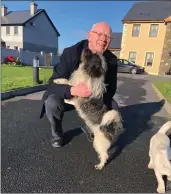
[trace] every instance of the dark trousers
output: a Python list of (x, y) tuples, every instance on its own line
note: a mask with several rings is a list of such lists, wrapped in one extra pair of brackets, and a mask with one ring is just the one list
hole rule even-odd
[[(54, 137), (61, 137), (63, 136), (62, 123), (63, 118), (64, 114), (65, 111), (69, 111), (74, 109), (76, 108), (72, 105), (64, 103), (64, 99), (62, 99), (57, 96), (53, 94), (49, 96), (48, 97), (45, 102), (46, 114), (49, 121), (51, 125), (52, 135)], [(116, 101), (114, 99), (111, 104), (112, 104), (112, 109), (118, 110), (118, 106)]]
[(51, 125), (52, 135), (54, 137), (59, 137), (63, 136), (62, 123), (63, 118), (65, 110), (66, 111), (67, 111), (75, 109), (75, 107), (69, 104), (64, 103), (64, 99), (59, 98), (57, 95), (51, 94), (53, 95), (48, 96), (48, 97), (45, 102), (45, 106), (46, 112), (47, 117)]

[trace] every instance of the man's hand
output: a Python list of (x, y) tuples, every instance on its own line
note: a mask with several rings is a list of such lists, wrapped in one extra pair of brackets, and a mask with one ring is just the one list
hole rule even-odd
[(71, 87), (71, 94), (72, 96), (85, 97), (89, 97), (91, 94), (91, 92), (85, 84), (81, 83), (78, 84), (78, 85)]

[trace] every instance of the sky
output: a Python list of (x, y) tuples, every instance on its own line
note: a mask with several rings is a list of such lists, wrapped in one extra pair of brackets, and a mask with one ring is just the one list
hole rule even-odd
[[(54, 24), (56, 28), (60, 34), (59, 41), (59, 52), (61, 53), (63, 49), (72, 45), (83, 39), (87, 39), (87, 33), (91, 28), (93, 24), (97, 22), (104, 21), (108, 23), (111, 27), (113, 32), (122, 32), (123, 26), (121, 21), (126, 14), (129, 10), (135, 1), (35, 1), (38, 5), (38, 9), (45, 9), (50, 18)], [(30, 1), (1, 1), (8, 7), (8, 11), (24, 10), (28, 10), (30, 6)]]

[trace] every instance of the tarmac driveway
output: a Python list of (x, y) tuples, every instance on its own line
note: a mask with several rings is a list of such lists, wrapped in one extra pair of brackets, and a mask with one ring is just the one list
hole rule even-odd
[[(39, 121), (40, 100), (42, 92), (16, 98), (2, 102), (2, 109), (1, 154), (1, 193), (34, 193), (53, 193), (82, 192), (91, 193), (99, 192), (142, 193), (155, 193), (157, 184), (153, 171), (147, 168), (149, 160), (148, 154), (149, 144), (149, 140), (153, 134), (157, 131), (162, 124), (168, 120), (168, 115), (163, 106), (163, 101), (159, 101), (151, 86), (150, 81), (141, 79), (134, 79), (120, 74), (119, 78), (117, 95), (115, 97), (119, 103), (121, 112), (124, 122), (125, 133), (120, 137), (116, 143), (116, 151), (108, 165), (101, 171), (94, 170), (94, 166), (98, 161), (97, 156), (93, 148), (91, 143), (87, 141), (85, 134), (82, 133), (80, 129), (81, 122), (74, 111), (66, 112), (63, 125), (68, 141), (67, 145), (62, 148), (58, 149), (53, 148), (50, 143), (51, 133), (49, 128), (49, 124), (46, 117)], [(169, 184), (167, 186), (168, 193), (171, 188)]]

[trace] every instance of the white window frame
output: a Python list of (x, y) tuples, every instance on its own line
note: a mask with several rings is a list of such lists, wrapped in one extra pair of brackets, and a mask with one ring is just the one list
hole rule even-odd
[[(10, 35), (10, 29), (11, 31), (10, 27), (11, 26), (6, 26), (6, 35)], [(8, 32), (9, 29), (9, 34)]]
[[(159, 28), (159, 24), (151, 24), (150, 27), (149, 33), (149, 37), (157, 37), (158, 35)], [(155, 26), (157, 26), (157, 29), (153, 30), (155, 29), (151, 29)], [(155, 33), (155, 34), (152, 33), (156, 32)]]
[[(129, 56), (128, 60), (131, 62), (136, 63), (137, 53), (138, 52), (132, 51), (129, 52)], [(131, 54), (135, 55), (135, 57), (131, 57)], [(132, 61), (132, 59), (133, 59), (133, 60)]]
[[(141, 24), (133, 24), (132, 31), (132, 37), (139, 37), (140, 35)], [(137, 32), (136, 27), (138, 27), (138, 35)]]
[[(18, 35), (18, 26), (14, 26), (14, 35)], [(15, 29), (17, 29), (17, 33), (15, 33)]]
[[(154, 66), (153, 65), (154, 59), (154, 52), (152, 52), (148, 51), (147, 53), (146, 51), (145, 60), (145, 66), (150, 67)], [(152, 54), (152, 59), (147, 59), (148, 54)], [(146, 64), (148, 63), (148, 60), (152, 60), (152, 64), (150, 65)]]

